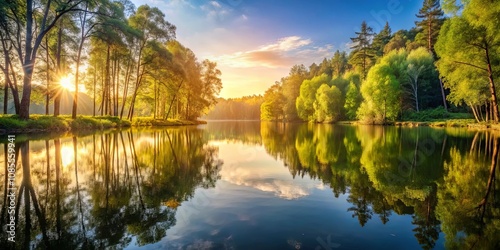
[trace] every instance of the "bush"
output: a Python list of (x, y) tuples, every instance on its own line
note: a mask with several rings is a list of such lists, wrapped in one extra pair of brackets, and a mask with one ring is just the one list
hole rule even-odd
[(467, 113), (452, 113), (448, 112), (441, 106), (438, 107), (433, 109), (425, 110), (418, 112), (412, 112), (404, 113), (402, 119), (402, 120), (411, 121), (431, 121), (449, 119), (467, 119), (471, 118), (471, 115)]

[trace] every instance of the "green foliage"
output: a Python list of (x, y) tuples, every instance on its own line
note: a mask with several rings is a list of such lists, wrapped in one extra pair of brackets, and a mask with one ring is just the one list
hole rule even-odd
[(368, 26), (366, 22), (362, 21), (360, 32), (354, 32), (357, 36), (351, 39), (354, 45), (351, 47), (352, 51), (349, 59), (349, 63), (355, 67), (357, 71), (361, 73), (362, 77), (364, 80), (370, 67), (373, 63), (375, 54), (376, 53), (371, 45), (371, 41), (374, 34), (372, 28)]
[(402, 120), (417, 121), (429, 121), (447, 119), (455, 118), (457, 116), (452, 113), (448, 112), (444, 109), (445, 108), (441, 106), (434, 109), (430, 109), (418, 112), (408, 112), (403, 114)]
[(332, 59), (331, 58), (331, 62), (333, 73), (332, 77), (341, 77), (349, 68), (348, 60), (347, 55), (345, 51), (340, 52), (339, 50), (336, 50)]
[(264, 96), (264, 101), (261, 106), (261, 120), (272, 121), (276, 121), (284, 119), (284, 107), (286, 100), (285, 96), (282, 93), (281, 84), (280, 86), (278, 82), (274, 85), (270, 87), (266, 92)]
[(22, 120), (16, 115), (5, 115), (0, 117), (0, 127), (9, 130), (17, 131), (18, 130), (29, 132), (42, 131), (65, 131), (70, 130), (101, 129), (119, 127), (128, 127), (132, 124), (128, 121), (122, 120), (118, 117), (108, 116), (93, 117), (89, 116), (79, 116), (75, 119), (72, 119), (71, 116), (56, 116), (58, 117), (42, 115), (31, 115), (29, 120)]
[(345, 102), (344, 107), (346, 111), (346, 115), (348, 119), (352, 120), (356, 119), (356, 113), (361, 103), (362, 99), (361, 94), (358, 88), (354, 83), (355, 82), (351, 81), (348, 87), (345, 99)]
[(290, 70), (289, 75), (281, 80), (282, 92), (286, 99), (284, 106), (284, 113), (286, 121), (295, 121), (300, 119), (297, 113), (296, 104), (297, 97), (300, 95), (300, 87), (302, 83), (308, 76), (308, 72), (304, 65), (294, 65)]
[(372, 42), (372, 46), (375, 53), (376, 57), (382, 57), (384, 54), (384, 49), (387, 44), (388, 44), (392, 37), (392, 32), (388, 22), (387, 21), (384, 27), (379, 33), (375, 35)]
[[(498, 79), (499, 75), (498, 73), (500, 68), (497, 63), (500, 59), (499, 54), (491, 52), (500, 50), (498, 32), (490, 32), (488, 28), (488, 22), (480, 26), (475, 17), (464, 13), (464, 16), (455, 16), (447, 20), (442, 27), (440, 35), (435, 47), (436, 52), (441, 59), (436, 64), (439, 71), (444, 78), (444, 86), (451, 90), (447, 98), (451, 102), (457, 105), (464, 104), (468, 105), (474, 111), (496, 98), (494, 80)], [(475, 111), (477, 121), (479, 121), (481, 116), (481, 111)], [(464, 12), (469, 13), (468, 7), (472, 7), (474, 5), (466, 5)]]
[(361, 86), (361, 93), (364, 100), (360, 106), (357, 113), (358, 118), (364, 122), (369, 123), (384, 123), (388, 120), (395, 120), (400, 112), (401, 106), (400, 102), (401, 92), (401, 85), (406, 75), (406, 58), (407, 54), (405, 50), (401, 50), (397, 51), (392, 51), (381, 59), (381, 62), (371, 68), (366, 79)]
[(440, 0), (424, 0), (423, 5), (416, 17), (422, 20), (415, 22), (420, 31), (422, 35), (416, 37), (415, 40), (421, 44), (425, 44), (429, 51), (434, 51), (434, 45), (436, 41), (439, 34), (440, 28), (444, 20), (444, 14), (441, 8), (440, 4)]
[(0, 118), (0, 128), (5, 129), (12, 129), (25, 128), (28, 121), (19, 119), (19, 116), (15, 115), (1, 115)]
[[(436, 85), (432, 89), (431, 83), (437, 81), (437, 73), (434, 66), (434, 60), (432, 54), (428, 50), (423, 47), (420, 47), (415, 50), (409, 52), (407, 59), (407, 73), (408, 77), (406, 82), (403, 82), (406, 88), (405, 94), (414, 101), (412, 108), (418, 112), (423, 105), (427, 108), (429, 100), (427, 100), (430, 93), (438, 89)], [(423, 100), (424, 98), (425, 102), (422, 104)]]
[(322, 84), (317, 91), (315, 101), (313, 105), (314, 107), (314, 116), (316, 122), (321, 122), (328, 123), (337, 121), (340, 117), (343, 103), (341, 91), (335, 86), (331, 86), (331, 87), (326, 84)]
[(324, 84), (330, 86), (331, 79), (327, 74), (323, 74), (310, 79), (304, 80), (300, 87), (300, 94), (296, 101), (296, 106), (298, 115), (302, 120), (307, 121), (314, 121), (314, 102), (316, 97), (316, 93), (320, 86)]

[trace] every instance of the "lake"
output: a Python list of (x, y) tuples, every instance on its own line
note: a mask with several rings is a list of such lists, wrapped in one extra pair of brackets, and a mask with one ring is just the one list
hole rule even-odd
[[(500, 249), (500, 175), (496, 168), (498, 160), (499, 132), (473, 131), (461, 128), (412, 128), (368, 126), (262, 123), (258, 122), (210, 122), (206, 125), (157, 129), (134, 129), (73, 135), (16, 135), (15, 144), (9, 144), (7, 135), (1, 136), (0, 162), (4, 169), (0, 174), (1, 225), (0, 248), (6, 249), (14, 245), (8, 242), (9, 211), (15, 214), (15, 248), (47, 249), (316, 249)], [(10, 148), (17, 153), (14, 197), (8, 192)], [(9, 209), (11, 196), (15, 198), (15, 209)]]

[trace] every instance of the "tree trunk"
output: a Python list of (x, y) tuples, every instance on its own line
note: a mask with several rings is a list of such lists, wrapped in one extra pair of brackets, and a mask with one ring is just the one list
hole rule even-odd
[[(60, 80), (62, 73), (61, 57), (62, 47), (62, 37), (63, 27), (62, 29), (63, 24), (61, 20), (59, 28), (58, 26), (57, 43), (56, 60), (58, 77)], [(60, 113), (60, 109), (61, 95), (63, 91), (62, 87), (59, 85), (57, 88), (54, 101), (54, 116), (58, 116)]]
[(81, 58), (81, 51), (82, 51), (86, 36), (85, 33), (85, 29), (87, 14), (88, 6), (88, 2), (86, 2), (85, 7), (85, 9), (83, 15), (83, 20), (81, 20), (81, 40), (78, 48), (76, 64), (75, 83), (75, 91), (73, 99), (72, 118), (73, 119), (75, 119), (77, 114), (78, 96), (79, 75), (79, 69)]
[(439, 80), (440, 84), (440, 88), (442, 96), (443, 104), (446, 111), (448, 111), (448, 107), (447, 104), (444, 90), (444, 86), (442, 82), (442, 81), (441, 77)]
[(489, 55), (489, 50), (487, 44), (485, 47), (485, 53), (487, 64), (488, 73), (489, 85), (491, 96), (491, 100), (493, 108), (493, 118), (495, 123), (498, 123), (499, 121), (498, 103), (497, 102), (496, 91), (494, 81), (492, 68)]
[(124, 111), (126, 101), (128, 90), (129, 83), (130, 81), (131, 71), (132, 65), (130, 57), (127, 66), (127, 70), (125, 76), (126, 77), (125, 79), (123, 93), (121, 109), (120, 114), (120, 119), (122, 119)]
[(49, 54), (48, 39), (49, 38), (45, 37), (46, 56), (46, 91), (45, 115), (49, 115), (50, 93), (50, 75)]
[(15, 110), (16, 114), (20, 115), (20, 106), (19, 93), (17, 81), (17, 77), (12, 65), (11, 61), (9, 67), (10, 67), (10, 71), (9, 75), (12, 75), (12, 80), (8, 81), (8, 82), (10, 85), (11, 90), (13, 98)]

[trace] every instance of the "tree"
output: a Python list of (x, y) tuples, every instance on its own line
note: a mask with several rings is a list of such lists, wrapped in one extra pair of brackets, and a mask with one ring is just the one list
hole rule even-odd
[(128, 118), (132, 119), (134, 112), (135, 102), (139, 91), (144, 82), (143, 81), (146, 71), (145, 67), (149, 62), (144, 59), (144, 51), (147, 46), (151, 45), (151, 41), (155, 40), (160, 43), (164, 43), (175, 37), (176, 27), (165, 20), (165, 14), (155, 7), (152, 8), (147, 5), (143, 5), (138, 8), (136, 13), (132, 16), (129, 19), (130, 26), (141, 32), (140, 35), (136, 42), (136, 57), (135, 84), (132, 96), (131, 105), (129, 111)]
[(299, 119), (297, 112), (296, 105), (296, 100), (300, 93), (300, 86), (304, 80), (308, 77), (308, 72), (304, 65), (295, 65), (291, 68), (288, 76), (283, 79), (281, 84), (282, 92), (286, 99), (284, 106), (284, 113), (286, 121), (294, 121)]
[(211, 107), (216, 104), (217, 100), (216, 101), (217, 96), (222, 88), (221, 71), (217, 67), (217, 62), (212, 62), (207, 59), (202, 62), (202, 69), (201, 77), (203, 86), (200, 98), (203, 100), (205, 105), (200, 110), (206, 111)]
[[(82, 0), (69, 0), (65, 2), (42, 1), (32, 0), (28, 0), (25, 2), (12, 2), (5, 13), (9, 23), (13, 25), (12, 29), (4, 30), (7, 39), (14, 41), (12, 44), (23, 69), (23, 81), (22, 98), (19, 107), (19, 115), (21, 119), (29, 119), (29, 108), (31, 101), (32, 83), (32, 79), (37, 57), (38, 51), (45, 35), (57, 24), (59, 19), (71, 12), (75, 11), (79, 11), (79, 6)], [(43, 11), (36, 11), (39, 9)]]
[(375, 54), (371, 45), (371, 41), (374, 34), (372, 28), (368, 26), (364, 20), (361, 25), (361, 28), (359, 32), (354, 32), (357, 36), (353, 38), (350, 38), (353, 43), (351, 47), (352, 50), (349, 62), (353, 65), (360, 68), (359, 69), (364, 80), (369, 69)]
[(416, 15), (417, 18), (421, 19), (421, 21), (416, 21), (415, 23), (420, 30), (423, 35), (420, 39), (424, 39), (428, 50), (434, 53), (434, 44), (438, 37), (440, 28), (444, 20), (443, 16), (444, 14), (440, 6), (440, 0), (424, 0), (423, 7), (419, 10), (419, 14)]
[(356, 113), (362, 100), (361, 95), (358, 88), (355, 83), (352, 80), (349, 84), (346, 95), (345, 100), (344, 109), (345, 107), (347, 118), (353, 121), (356, 117)]
[(319, 88), (316, 93), (316, 97), (313, 105), (314, 107), (314, 116), (316, 122), (320, 122), (329, 123), (337, 121), (340, 117), (343, 104), (342, 95), (341, 91), (335, 86), (331, 86), (331, 87), (324, 83)]
[(282, 93), (281, 85), (279, 83), (275, 83), (265, 92), (264, 97), (264, 102), (261, 106), (261, 120), (278, 121), (282, 119), (284, 115), (283, 108), (285, 101), (285, 97)]
[(347, 71), (349, 67), (348, 63), (348, 59), (345, 51), (340, 52), (339, 50), (336, 50), (332, 59), (331, 60), (332, 68), (333, 72), (332, 77), (341, 77)]
[(419, 113), (419, 93), (420, 91), (419, 86), (423, 84), (419, 81), (422, 75), (429, 71), (434, 69), (434, 62), (432, 54), (422, 47), (418, 49), (410, 52), (407, 58), (407, 65), (408, 63), (407, 73), (409, 77), (407, 83), (411, 87), (408, 91), (411, 97), (415, 103), (415, 110)]
[(364, 100), (359, 108), (357, 113), (358, 118), (368, 123), (384, 123), (388, 120), (395, 120), (400, 112), (401, 102), (400, 104), (401, 84), (406, 76), (406, 60), (407, 54), (405, 50), (400, 50), (398, 51), (392, 51), (381, 59), (381, 62), (372, 67), (369, 72), (366, 79), (361, 86), (361, 93)]
[[(500, 47), (500, 40), (496, 32), (487, 27), (495, 22), (480, 24), (482, 23), (476, 21), (476, 16), (473, 14), (476, 1), (474, 1), (465, 6), (464, 12), (464, 16), (455, 16), (446, 21), (443, 26), (436, 47), (436, 53), (440, 58), (437, 64), (438, 69), (444, 77), (446, 87), (450, 89), (450, 95), (447, 99), (456, 104), (465, 103), (470, 106), (477, 120), (482, 120), (482, 112), (478, 109), (482, 106), (486, 104), (489, 110), (486, 114), (486, 118), (491, 117), (495, 122), (499, 122), (499, 115), (496, 92), (495, 80), (498, 76), (496, 62), (500, 59), (497, 52)], [(489, 6), (494, 12), (495, 6)], [(489, 95), (489, 101), (486, 99)]]
[(331, 79), (327, 74), (323, 74), (310, 79), (304, 80), (300, 87), (300, 92), (299, 96), (296, 101), (296, 106), (298, 115), (302, 120), (307, 121), (314, 121), (314, 106), (313, 106), (316, 96), (316, 92), (321, 85), (324, 84), (331, 85)]
[(372, 44), (373, 49), (376, 57), (382, 57), (384, 54), (384, 49), (387, 44), (388, 44), (392, 37), (391, 30), (387, 21), (384, 27), (379, 33), (374, 36)]

